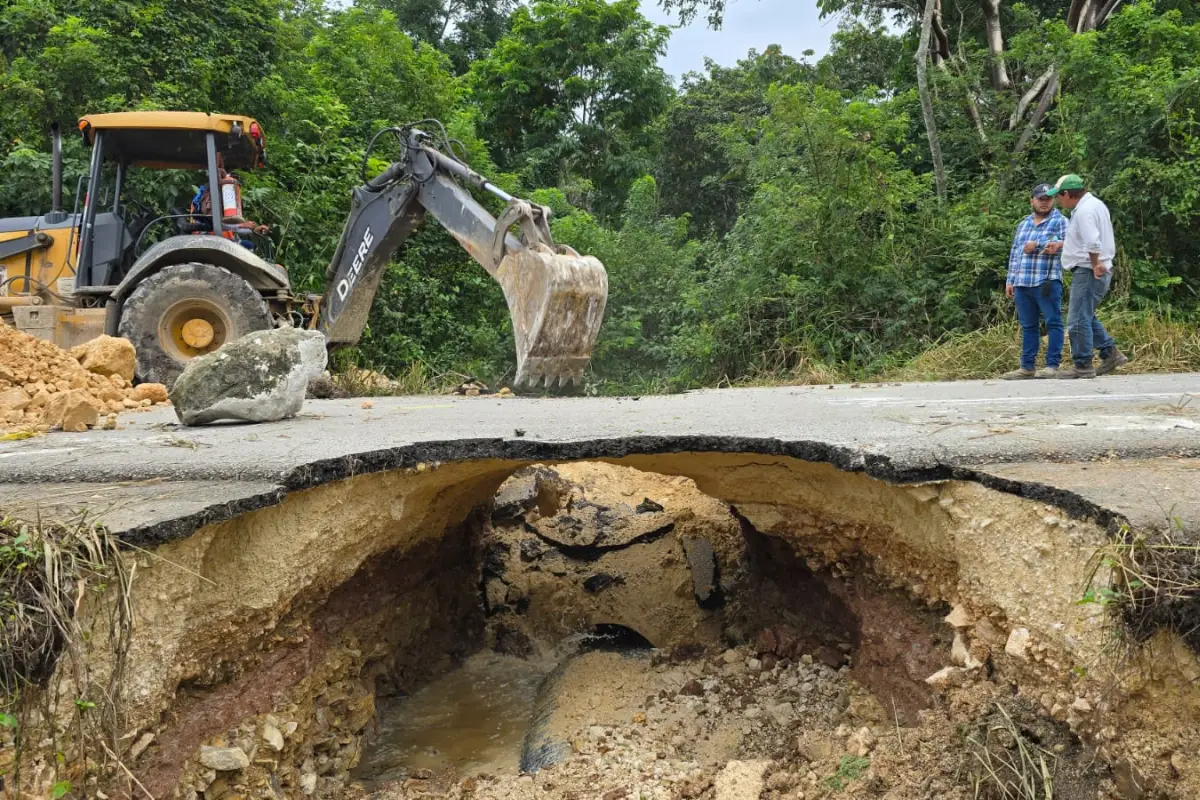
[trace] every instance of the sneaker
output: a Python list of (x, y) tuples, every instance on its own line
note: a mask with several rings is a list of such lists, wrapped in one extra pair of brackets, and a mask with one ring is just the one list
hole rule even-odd
[(1127, 356), (1114, 346), (1109, 356), (1102, 359), (1096, 369), (1096, 375), (1107, 375), (1130, 361)]
[(1082, 368), (1076, 365), (1068, 365), (1057, 370), (1057, 378), (1062, 379), (1091, 379), (1096, 377), (1096, 370), (1091, 367)]
[(1004, 380), (1017, 380), (1032, 379), (1036, 376), (1034, 370), (1030, 369), (1019, 368), (1019, 369), (1007, 372), (1000, 376)]
[(1053, 379), (1059, 377), (1059, 371), (1058, 367), (1054, 367), (1046, 366), (1036, 372), (1035, 377), (1038, 379)]

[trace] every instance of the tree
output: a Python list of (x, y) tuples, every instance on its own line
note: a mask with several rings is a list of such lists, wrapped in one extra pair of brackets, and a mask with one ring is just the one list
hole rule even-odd
[(760, 138), (763, 119), (768, 112), (767, 91), (774, 84), (793, 84), (805, 79), (813, 69), (784, 54), (778, 46), (769, 46), (762, 55), (753, 50), (732, 69), (706, 62), (708, 75), (685, 74), (680, 92), (660, 122), (661, 148), (656, 172), (661, 190), (663, 212), (673, 216), (690, 215), (693, 231), (725, 235), (733, 226), (744, 202), (753, 192), (745, 169), (749, 147)]
[(459, 74), (465, 73), (471, 63), (483, 57), (507, 30), (509, 18), (516, 0), (374, 0), (377, 4), (393, 13), (401, 29), (420, 42), (427, 43), (448, 55)]
[(471, 66), (470, 84), (484, 120), (483, 132), (500, 167), (520, 172), (526, 185), (536, 187), (583, 179), (595, 189), (601, 211), (616, 213), (631, 182), (647, 171), (653, 146), (652, 123), (665, 109), (671, 95), (669, 80), (656, 61), (665, 49), (669, 30), (652, 24), (639, 13), (637, 0), (542, 0), (513, 12), (510, 32), (499, 41), (487, 57)]

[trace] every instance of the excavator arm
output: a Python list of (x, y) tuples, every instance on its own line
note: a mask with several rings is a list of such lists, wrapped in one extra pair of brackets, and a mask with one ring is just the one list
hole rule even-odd
[[(332, 346), (354, 344), (360, 338), (387, 263), (428, 213), (436, 219), (501, 286), (512, 318), (517, 358), (516, 384), (579, 381), (591, 355), (602, 322), (607, 296), (607, 275), (600, 261), (553, 242), (548, 225), (549, 209), (508, 195), (454, 157), (432, 146), (435, 139), (417, 128), (387, 129), (398, 137), (405, 153), (400, 160), (353, 191), (351, 211), (327, 274), (327, 288), (320, 307), (317, 325)], [(495, 194), (508, 204), (497, 219), (477, 202), (465, 185)]]

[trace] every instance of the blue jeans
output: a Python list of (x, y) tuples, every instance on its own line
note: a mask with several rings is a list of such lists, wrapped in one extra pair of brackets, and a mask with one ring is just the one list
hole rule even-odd
[(1094, 350), (1099, 350), (1102, 358), (1108, 356), (1116, 343), (1096, 317), (1096, 309), (1109, 290), (1113, 274), (1111, 269), (1100, 278), (1095, 278), (1091, 267), (1072, 269), (1073, 279), (1070, 289), (1067, 321), (1073, 360), (1077, 367), (1088, 368), (1092, 367)]
[[(1014, 301), (1022, 332), (1021, 369), (1034, 370), (1040, 346), (1040, 319), (1045, 319), (1048, 336), (1048, 347), (1046, 357), (1046, 366), (1056, 369), (1060, 363), (1064, 340), (1064, 331), (1062, 313), (1062, 282), (1055, 280), (1042, 285), (1032, 287), (1014, 286)], [(1048, 294), (1043, 297), (1042, 290), (1045, 285), (1049, 286)]]

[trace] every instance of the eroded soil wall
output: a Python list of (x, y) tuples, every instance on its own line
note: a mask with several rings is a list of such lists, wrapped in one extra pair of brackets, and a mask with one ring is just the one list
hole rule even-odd
[[(379, 692), (407, 691), (483, 644), (486, 605), (522, 602), (508, 581), (489, 599), (480, 516), (505, 478), (525, 463), (499, 460), (428, 465), (349, 478), (291, 494), (280, 504), (206, 527), (146, 554), (130, 554), (138, 566), (132, 598), (135, 627), (125, 662), (122, 699), (126, 744), (154, 738), (128, 763), (152, 796), (329, 794), (355, 762)], [(790, 574), (838, 576), (841, 605), (858, 620), (845, 649), (906, 637), (903, 620), (872, 611), (864, 580), (904, 598), (935, 622), (950, 612), (941, 679), (926, 682), (936, 662), (927, 652), (905, 660), (885, 647), (859, 652), (854, 665), (866, 683), (887, 683), (887, 672), (903, 662), (905, 684), (920, 687), (890, 710), (901, 723), (973, 674), (996, 675), (1037, 709), (1070, 727), (1111, 762), (1127, 761), (1133, 783), (1152, 777), (1174, 797), (1200, 796), (1200, 771), (1174, 753), (1193, 752), (1200, 718), (1195, 654), (1165, 635), (1139, 649), (1122, 644), (1104, 607), (1078, 602), (1091, 575), (1090, 557), (1108, 539), (1105, 529), (1047, 505), (956, 480), (905, 487), (798, 459), (747, 454), (680, 453), (613, 460), (643, 471), (691, 478), (703, 493), (734, 508), (736, 515), (706, 529), (721, 554), (721, 537), (757, 537), (761, 563), (721, 564), (727, 586), (775, 571), (775, 583), (786, 584)], [(611, 585), (612, 612), (567, 618), (529, 598), (535, 632), (610, 621), (637, 629), (662, 648), (713, 635), (710, 611), (693, 606), (694, 582), (683, 577), (688, 555), (681, 530), (655, 556), (674, 583), (660, 587), (683, 599), (673, 619), (657, 618), (655, 605), (618, 601), (637, 587)], [(212, 763), (235, 747), (252, 763), (235, 779)], [(727, 627), (718, 634), (748, 641), (763, 630), (747, 613), (745, 630)], [(539, 577), (526, 577), (523, 590), (533, 597)]]

